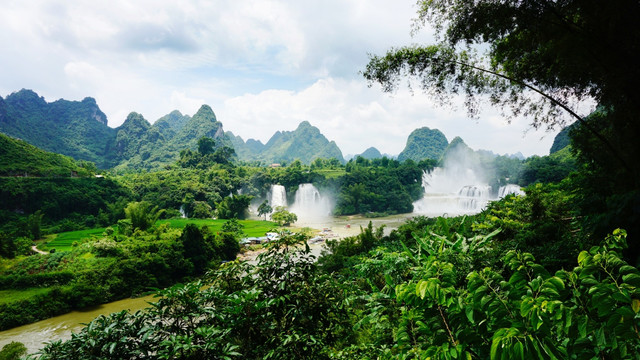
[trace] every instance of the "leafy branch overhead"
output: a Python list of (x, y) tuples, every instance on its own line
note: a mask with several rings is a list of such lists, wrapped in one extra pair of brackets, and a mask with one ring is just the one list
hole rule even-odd
[[(477, 116), (482, 102), (486, 101), (502, 109), (508, 120), (518, 116), (528, 116), (534, 128), (563, 126), (570, 120), (583, 121), (586, 114), (581, 115), (578, 109), (594, 103), (611, 111), (604, 121), (623, 137), (638, 136), (638, 128), (633, 124), (631, 134), (628, 127), (637, 120), (639, 96), (635, 88), (640, 78), (640, 71), (636, 65), (640, 59), (634, 50), (640, 39), (640, 31), (633, 25), (635, 16), (640, 15), (640, 6), (634, 1), (609, 2), (591, 1), (528, 1), (524, 2), (496, 1), (433, 0), (418, 2), (419, 12), (414, 24), (414, 32), (419, 30), (428, 22), (436, 29), (438, 43), (426, 46), (411, 46), (392, 49), (383, 56), (372, 56), (363, 74), (370, 84), (378, 83), (388, 92), (395, 90), (403, 77), (417, 80), (423, 90), (441, 104), (450, 105), (454, 95), (463, 95), (469, 115)], [(586, 125), (628, 171), (633, 169), (631, 158), (613, 139), (590, 125)]]

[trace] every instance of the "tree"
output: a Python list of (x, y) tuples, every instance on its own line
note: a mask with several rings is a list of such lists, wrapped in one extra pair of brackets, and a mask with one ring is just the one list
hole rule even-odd
[(198, 140), (198, 151), (202, 156), (214, 153), (216, 143), (214, 139), (207, 137), (203, 137)]
[(0, 351), (0, 360), (17, 360), (21, 358), (27, 353), (27, 349), (23, 343), (14, 341), (2, 347)]
[(41, 224), (43, 216), (44, 215), (41, 210), (39, 210), (32, 214), (28, 216), (27, 222), (30, 234), (32, 239), (35, 240), (40, 239), (41, 235)]
[(134, 230), (137, 229), (144, 231), (151, 227), (156, 221), (159, 217), (165, 210), (158, 210), (157, 206), (152, 208), (150, 203), (143, 201), (141, 202), (133, 202), (129, 203), (125, 209), (125, 213), (127, 218), (131, 221), (131, 224)]
[(190, 260), (193, 264), (195, 274), (201, 274), (206, 270), (211, 251), (207, 245), (200, 229), (194, 224), (189, 223), (184, 228), (180, 238), (184, 248), (184, 254), (185, 258)]
[(230, 233), (239, 238), (245, 236), (243, 229), (244, 229), (244, 225), (239, 222), (237, 218), (232, 218), (225, 222), (224, 222), (221, 228), (222, 232)]
[(218, 218), (223, 219), (229, 219), (236, 218), (240, 219), (244, 218), (247, 209), (253, 196), (245, 195), (232, 195), (224, 198), (217, 206), (217, 212)]
[(266, 220), (266, 216), (273, 211), (272, 207), (268, 204), (268, 200), (266, 200), (260, 204), (257, 210), (258, 210), (258, 215), (260, 216), (264, 215), (265, 217), (265, 222)]
[[(419, 9), (414, 32), (429, 22), (435, 26), (438, 44), (422, 47), (416, 46), (393, 49), (384, 56), (373, 56), (363, 75), (372, 83), (379, 82), (387, 92), (396, 88), (401, 77), (406, 76), (418, 78), (421, 86), (427, 93), (446, 104), (450, 103), (451, 94), (465, 93), (469, 115), (477, 116), (480, 103), (484, 98), (508, 111), (507, 116), (530, 115), (533, 127), (562, 125), (570, 119), (580, 121), (603, 146), (610, 156), (615, 167), (624, 169), (627, 176), (637, 184), (640, 162), (634, 161), (640, 153), (640, 147), (637, 141), (640, 131), (637, 120), (640, 113), (640, 95), (635, 89), (640, 77), (640, 69), (635, 65), (640, 59), (636, 52), (640, 39), (640, 30), (633, 25), (633, 19), (640, 15), (640, 4), (636, 1), (605, 2), (594, 0), (571, 0), (554, 2), (537, 0), (523, 2), (482, 0), (470, 2), (463, 0), (423, 0), (418, 3)], [(577, 104), (591, 100), (611, 111), (603, 121), (608, 125), (608, 131), (600, 131), (584, 121), (584, 116), (578, 115)]]
[(297, 221), (297, 215), (291, 212), (287, 211), (284, 207), (280, 206), (276, 207), (275, 211), (271, 216), (272, 220), (277, 222), (280, 226), (288, 226), (296, 221)]

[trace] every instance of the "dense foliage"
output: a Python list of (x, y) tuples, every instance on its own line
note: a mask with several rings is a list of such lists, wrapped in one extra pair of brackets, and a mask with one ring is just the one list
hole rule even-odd
[[(483, 234), (491, 220), (486, 218), (430, 219), (418, 218), (386, 236), (369, 226), (359, 236), (329, 243), (324, 254), (317, 263), (300, 235), (284, 235), (260, 255), (256, 266), (234, 261), (210, 273), (204, 281), (174, 287), (158, 293), (159, 299), (148, 311), (132, 314), (124, 312), (98, 318), (68, 341), (50, 343), (38, 358), (90, 359), (107, 357), (130, 358), (186, 359), (204, 358), (287, 359), (435, 358), (440, 359), (472, 358), (513, 359), (601, 358), (621, 359), (639, 357), (640, 340), (636, 330), (640, 323), (640, 272), (622, 259), (621, 252), (626, 246), (624, 230), (617, 230), (600, 245), (580, 252), (571, 264), (555, 272), (537, 263), (536, 258), (526, 251), (500, 248), (500, 229)], [(526, 216), (512, 217), (499, 221), (526, 222)], [(518, 208), (512, 201), (501, 205), (508, 209)]]
[(408, 137), (405, 148), (398, 156), (399, 161), (410, 159), (416, 162), (427, 159), (432, 159), (439, 160), (442, 156), (449, 143), (443, 133), (436, 129), (430, 129), (427, 127), (423, 127), (413, 131)]
[(361, 213), (384, 213), (388, 214), (405, 213), (413, 211), (413, 202), (421, 198), (423, 194), (422, 183), (422, 177), (423, 171), (431, 169), (436, 162), (426, 160), (417, 164), (410, 160), (402, 162), (385, 158), (369, 160), (359, 157), (346, 163), (346, 174), (340, 178), (340, 191), (334, 212), (339, 215)]
[(5, 135), (0, 133), (0, 176), (26, 176), (51, 177), (84, 177), (93, 175), (96, 169), (92, 163), (84, 161), (76, 161), (71, 158), (58, 154), (47, 152), (40, 149), (21, 140), (13, 139)]
[(48, 232), (58, 232), (99, 225), (107, 225), (114, 224), (125, 213), (121, 213), (128, 199), (132, 196), (129, 190), (124, 187), (116, 180), (109, 178), (28, 178), (10, 177), (12, 178), (0, 178), (0, 231), (12, 236), (30, 236), (30, 232), (27, 228), (29, 224), (29, 218), (39, 211), (42, 215), (42, 226), (51, 227)]
[(318, 158), (324, 158), (329, 159), (334, 158), (343, 163), (344, 161), (342, 152), (334, 141), (329, 141), (325, 136), (320, 133), (319, 129), (313, 126), (308, 121), (302, 121), (294, 131), (277, 131), (266, 144), (250, 139), (246, 142), (241, 138), (230, 133), (227, 134), (240, 159), (244, 161), (259, 161), (264, 164), (279, 163), (290, 163), (295, 160), (298, 160), (305, 164), (309, 164), (314, 160)]
[[(34, 296), (14, 300), (10, 298), (0, 302), (0, 330), (32, 322), (76, 309), (136, 295), (199, 276), (222, 261), (234, 260), (240, 249), (238, 232), (212, 232), (206, 227), (199, 228), (189, 223), (182, 230), (170, 228), (167, 224), (144, 228), (136, 227), (134, 232), (124, 222), (115, 230), (109, 227), (98, 239), (86, 239), (74, 245), (72, 250), (17, 259), (0, 269), (0, 290), (13, 290), (17, 296), (20, 291), (33, 292)], [(140, 203), (135, 203), (136, 207), (140, 208)]]

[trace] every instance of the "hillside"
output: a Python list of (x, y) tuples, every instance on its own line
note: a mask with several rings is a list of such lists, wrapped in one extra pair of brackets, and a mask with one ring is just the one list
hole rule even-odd
[(571, 144), (570, 133), (578, 124), (577, 122), (562, 129), (556, 136), (550, 149), (550, 154), (555, 153), (563, 149)]
[(305, 164), (310, 164), (315, 158), (335, 158), (344, 163), (344, 159), (341, 151), (334, 141), (330, 141), (316, 128), (306, 121), (302, 121), (299, 125), (297, 129), (293, 131), (277, 131), (265, 145), (256, 140), (249, 139), (245, 142), (239, 137), (230, 132), (227, 133), (227, 137), (233, 145), (240, 160), (249, 161), (253, 161), (257, 160), (266, 163), (291, 162), (295, 160), (299, 160)]
[(85, 160), (93, 162), (100, 168), (135, 169), (156, 169), (176, 161), (180, 151), (186, 148), (194, 150), (199, 138), (206, 136), (220, 140), (223, 136), (222, 124), (218, 122), (212, 109), (207, 105), (203, 105), (193, 117), (174, 111), (159, 119), (153, 125), (140, 114), (132, 112), (121, 126), (112, 129), (108, 126), (107, 117), (99, 108), (94, 99), (88, 97), (81, 101), (59, 100), (49, 103), (33, 91), (24, 89), (9, 95), (6, 99), (0, 98), (0, 132), (15, 138), (19, 138), (41, 149), (69, 156), (77, 160)]
[(70, 157), (45, 151), (33, 146), (22, 140), (15, 139), (0, 133), (0, 176), (23, 176), (56, 177), (84, 176), (91, 175), (90, 165), (88, 168), (83, 167)]
[(442, 132), (436, 129), (431, 129), (427, 127), (423, 127), (415, 130), (409, 135), (405, 148), (398, 156), (398, 161), (403, 161), (407, 159), (411, 159), (415, 161), (419, 161), (427, 158), (436, 160), (440, 158), (447, 147), (448, 141)]
[(360, 156), (366, 159), (376, 159), (384, 157), (382, 155), (377, 148), (373, 147), (367, 148), (364, 152), (359, 155)]
[(93, 98), (88, 97), (81, 101), (68, 101), (62, 99), (49, 103), (33, 91), (24, 89), (8, 96), (0, 102), (0, 132), (25, 141), (42, 149), (53, 152), (70, 156), (76, 159), (92, 161), (102, 168), (113, 166), (115, 161), (110, 155), (109, 148), (116, 136), (116, 130), (107, 126), (107, 117), (100, 109)]
[(113, 147), (117, 152), (119, 163), (116, 169), (156, 169), (176, 161), (181, 150), (187, 149), (196, 150), (198, 139), (204, 136), (218, 140), (222, 140), (224, 135), (222, 123), (218, 121), (212, 109), (207, 105), (203, 105), (192, 118), (175, 111), (161, 118), (152, 125), (139, 114), (131, 113), (123, 124), (117, 128), (118, 136)]

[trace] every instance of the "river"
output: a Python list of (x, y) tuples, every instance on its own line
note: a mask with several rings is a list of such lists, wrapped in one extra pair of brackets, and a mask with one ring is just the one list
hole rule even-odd
[(4, 331), (0, 331), (0, 348), (5, 345), (13, 341), (21, 342), (27, 347), (29, 355), (34, 353), (43, 347), (45, 342), (70, 338), (72, 332), (77, 332), (83, 328), (84, 324), (88, 323), (98, 316), (119, 312), (126, 309), (132, 312), (148, 307), (148, 302), (154, 301), (153, 294), (145, 297), (124, 299), (72, 312), (44, 320), (10, 329)]
[[(22, 342), (27, 348), (29, 354), (35, 353), (44, 346), (44, 343), (62, 339), (69, 339), (72, 332), (78, 332), (88, 323), (98, 316), (126, 310), (133, 312), (148, 307), (148, 302), (154, 301), (154, 297), (150, 295), (145, 297), (125, 299), (82, 310), (72, 312), (30, 324), (25, 325), (0, 332), (0, 348), (13, 341)], [(360, 234), (360, 227), (366, 227), (370, 220), (376, 228), (384, 224), (386, 234), (400, 225), (407, 219), (416, 214), (404, 214), (370, 219), (357, 216), (339, 217), (311, 220), (302, 220), (295, 224), (297, 228), (308, 227), (314, 229), (332, 229), (328, 233), (340, 238)], [(319, 256), (323, 243), (310, 244), (313, 255)], [(245, 258), (249, 261), (253, 261), (256, 254)]]

